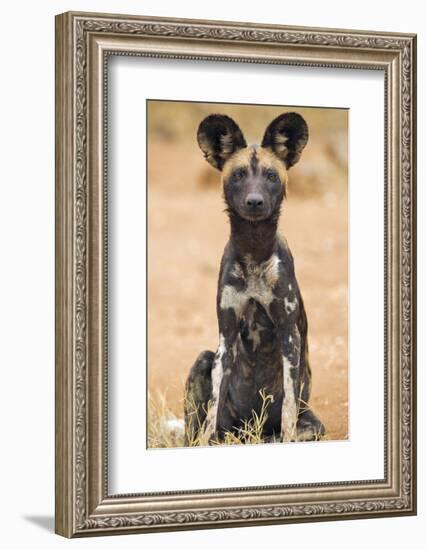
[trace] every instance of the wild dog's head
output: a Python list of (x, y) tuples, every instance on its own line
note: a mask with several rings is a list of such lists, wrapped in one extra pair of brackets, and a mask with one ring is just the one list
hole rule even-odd
[(250, 221), (260, 221), (268, 218), (274, 213), (279, 211), (282, 200), (285, 195), (288, 176), (288, 169), (297, 163), (308, 140), (308, 126), (301, 115), (292, 112), (283, 114), (274, 119), (267, 128), (260, 146), (248, 146), (240, 129), (229, 116), (214, 114), (206, 117), (199, 126), (197, 134), (198, 143), (207, 161), (213, 166), (222, 172), (224, 195), (229, 210)]

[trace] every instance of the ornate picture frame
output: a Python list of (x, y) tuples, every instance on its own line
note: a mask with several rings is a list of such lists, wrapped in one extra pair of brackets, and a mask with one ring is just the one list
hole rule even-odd
[[(187, 20), (70, 12), (56, 16), (56, 445), (56, 533), (68, 537), (256, 525), (297, 522), (408, 515), (416, 514), (416, 135), (416, 36), (410, 34), (289, 27), (229, 22)], [(314, 483), (296, 485), (117, 495), (108, 493), (107, 397), (106, 278), (107, 251), (106, 236), (107, 60), (111, 55), (253, 63), (285, 64), (306, 67), (330, 67), (383, 71), (385, 80), (384, 100), (385, 224), (385, 423), (384, 478), (361, 481)]]

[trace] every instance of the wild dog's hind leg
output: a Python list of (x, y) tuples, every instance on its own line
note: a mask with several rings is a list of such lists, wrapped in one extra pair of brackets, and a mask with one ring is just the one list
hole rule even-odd
[(196, 442), (200, 436), (200, 432), (205, 421), (209, 402), (212, 398), (212, 368), (215, 355), (212, 351), (204, 351), (199, 356), (191, 369), (186, 382), (185, 388), (184, 411), (185, 428), (184, 445), (189, 447)]
[[(224, 414), (225, 406), (227, 401), (232, 371), (237, 351), (237, 339), (239, 332), (239, 323), (241, 307), (241, 303), (238, 298), (235, 302), (234, 291), (231, 291), (232, 299), (229, 295), (224, 302), (221, 298), (217, 309), (219, 326), (219, 346), (214, 361), (212, 371), (212, 403), (208, 411), (206, 425), (206, 429), (203, 437), (202, 444), (209, 444), (222, 438), (225, 432), (229, 431), (233, 427), (230, 423), (230, 418), (225, 419)], [(223, 295), (229, 291), (222, 289)]]
[(325, 435), (325, 427), (311, 409), (306, 409), (300, 412), (297, 422), (297, 441), (315, 441), (321, 438)]

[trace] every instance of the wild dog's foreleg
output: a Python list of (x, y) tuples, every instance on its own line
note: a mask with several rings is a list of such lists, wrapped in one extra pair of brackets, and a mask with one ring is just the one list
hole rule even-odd
[(283, 399), (281, 417), (281, 437), (282, 441), (291, 441), (296, 439), (297, 431), (297, 423), (299, 411), (299, 399), (298, 390), (299, 386), (298, 382), (299, 376), (301, 345), (301, 339), (299, 331), (295, 323), (290, 330), (283, 330), (280, 336), (282, 345), (283, 379), (283, 388), (284, 392)]
[(235, 361), (238, 332), (238, 316), (233, 308), (224, 308), (219, 307), (218, 316), (220, 337), (219, 338), (219, 346), (214, 361), (212, 372), (212, 397), (207, 417), (206, 429), (203, 443), (206, 444), (219, 438), (224, 430), (232, 428), (221, 424), (221, 412), (224, 408), (229, 389), (229, 385), (234, 361)]
[(296, 428), (299, 410), (299, 386), (301, 351), (301, 336), (296, 322), (298, 313), (298, 303), (296, 297), (291, 303), (286, 297), (284, 300), (278, 299), (274, 300), (270, 307), (270, 313), (273, 321), (277, 329), (277, 335), (280, 343), (282, 359), (283, 377), (283, 398), (281, 416), (281, 437), (282, 441), (291, 441), (296, 439)]

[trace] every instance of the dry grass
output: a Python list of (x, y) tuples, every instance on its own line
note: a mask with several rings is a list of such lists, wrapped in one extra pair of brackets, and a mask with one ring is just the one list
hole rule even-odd
[[(184, 447), (184, 419), (176, 416), (167, 405), (167, 399), (165, 395), (159, 393), (155, 399), (150, 393), (148, 399), (148, 448), (163, 448)], [(266, 438), (263, 434), (264, 427), (268, 417), (268, 407), (274, 400), (272, 395), (268, 394), (263, 390), (259, 391), (262, 401), (262, 406), (259, 414), (253, 410), (251, 420), (243, 421), (241, 426), (237, 428), (235, 432), (226, 432), (223, 439), (211, 441), (211, 445), (233, 445), (273, 443), (280, 443), (280, 437), (272, 436)], [(190, 415), (196, 416), (198, 428), (197, 433), (188, 433), (188, 447), (206, 446), (205, 436), (206, 420), (201, 422), (197, 406), (192, 402), (187, 402), (187, 409)], [(297, 442), (299, 439), (294, 428), (292, 440)], [(304, 410), (310, 407), (300, 400)], [(212, 403), (208, 403), (208, 408), (207, 413)], [(322, 439), (320, 435), (315, 440)]]
[(178, 418), (170, 409), (167, 404), (166, 395), (159, 392), (155, 398), (148, 392), (148, 401), (147, 444), (148, 448), (159, 448), (184, 447), (184, 422), (183, 418)]

